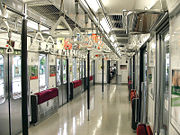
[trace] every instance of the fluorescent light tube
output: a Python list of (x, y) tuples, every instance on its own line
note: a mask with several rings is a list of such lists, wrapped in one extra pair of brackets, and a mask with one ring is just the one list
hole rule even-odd
[(106, 32), (107, 33), (111, 32), (110, 31), (110, 28), (108, 24), (106, 19), (104, 17), (100, 22), (100, 23)]
[(91, 9), (95, 12), (97, 12), (100, 7), (100, 5), (98, 1), (96, 0), (86, 0), (86, 1)]

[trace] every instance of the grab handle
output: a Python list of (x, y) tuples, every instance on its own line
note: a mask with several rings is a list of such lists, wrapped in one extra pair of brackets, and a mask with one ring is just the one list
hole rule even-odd
[(12, 46), (10, 45), (9, 44), (6, 50), (6, 53), (9, 54), (13, 54), (14, 52), (14, 50)]
[(53, 38), (51, 37), (53, 36), (49, 36), (46, 42), (49, 43), (47, 42), (52, 41), (53, 45), (55, 43)]
[(37, 32), (35, 36), (35, 39), (36, 41), (39, 35), (41, 39), (41, 42), (45, 41), (44, 40), (44, 38), (40, 32)]

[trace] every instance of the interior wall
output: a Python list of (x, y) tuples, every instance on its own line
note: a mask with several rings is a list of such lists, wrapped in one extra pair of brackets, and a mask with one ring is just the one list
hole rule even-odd
[[(118, 80), (117, 78), (118, 84), (121, 83), (128, 83), (128, 78), (129, 64), (129, 60), (125, 60), (127, 59), (124, 57), (122, 57), (118, 62)], [(126, 69), (123, 69), (122, 66), (126, 66)]]

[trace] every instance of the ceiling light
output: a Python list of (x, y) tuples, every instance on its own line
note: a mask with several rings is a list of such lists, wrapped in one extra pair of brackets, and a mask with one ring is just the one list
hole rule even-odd
[(40, 25), (40, 30), (45, 31), (45, 30), (49, 30), (50, 29), (42, 25)]
[(104, 17), (100, 22), (100, 23), (106, 32), (107, 33), (111, 32), (110, 31), (110, 28), (108, 23), (106, 19)]
[(117, 48), (118, 44), (117, 46), (117, 43), (115, 43), (113, 44), (114, 48)]
[(100, 7), (100, 5), (98, 1), (96, 0), (86, 0), (86, 1), (91, 9), (95, 12), (97, 12)]
[(27, 22), (27, 26), (30, 28), (37, 30), (38, 30), (38, 24), (36, 22), (29, 20)]

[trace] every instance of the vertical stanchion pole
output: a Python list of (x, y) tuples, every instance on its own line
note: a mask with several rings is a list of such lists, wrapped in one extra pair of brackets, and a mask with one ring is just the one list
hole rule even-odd
[(87, 86), (88, 84), (87, 95), (87, 102), (88, 116), (88, 120), (89, 122), (89, 117), (90, 103), (90, 84), (89, 80), (90, 82), (89, 76), (90, 78), (90, 51), (88, 50), (87, 60), (88, 72), (88, 78), (87, 76), (88, 80), (87, 78), (88, 82)]
[[(27, 17), (23, 18), (22, 25), (21, 42), (22, 43), (21, 48), (21, 77), (22, 93), (22, 131), (23, 135), (28, 135), (28, 83), (27, 66), (27, 22), (26, 18)], [(26, 6), (25, 9), (26, 11)]]
[(67, 75), (66, 73), (67, 81), (67, 102), (69, 102), (69, 84), (70, 86), (69, 77), (69, 61), (67, 56), (66, 63), (67, 64), (66, 67), (67, 65), (66, 69), (67, 67), (66, 71)]
[(104, 91), (104, 56), (102, 59), (102, 94)]

